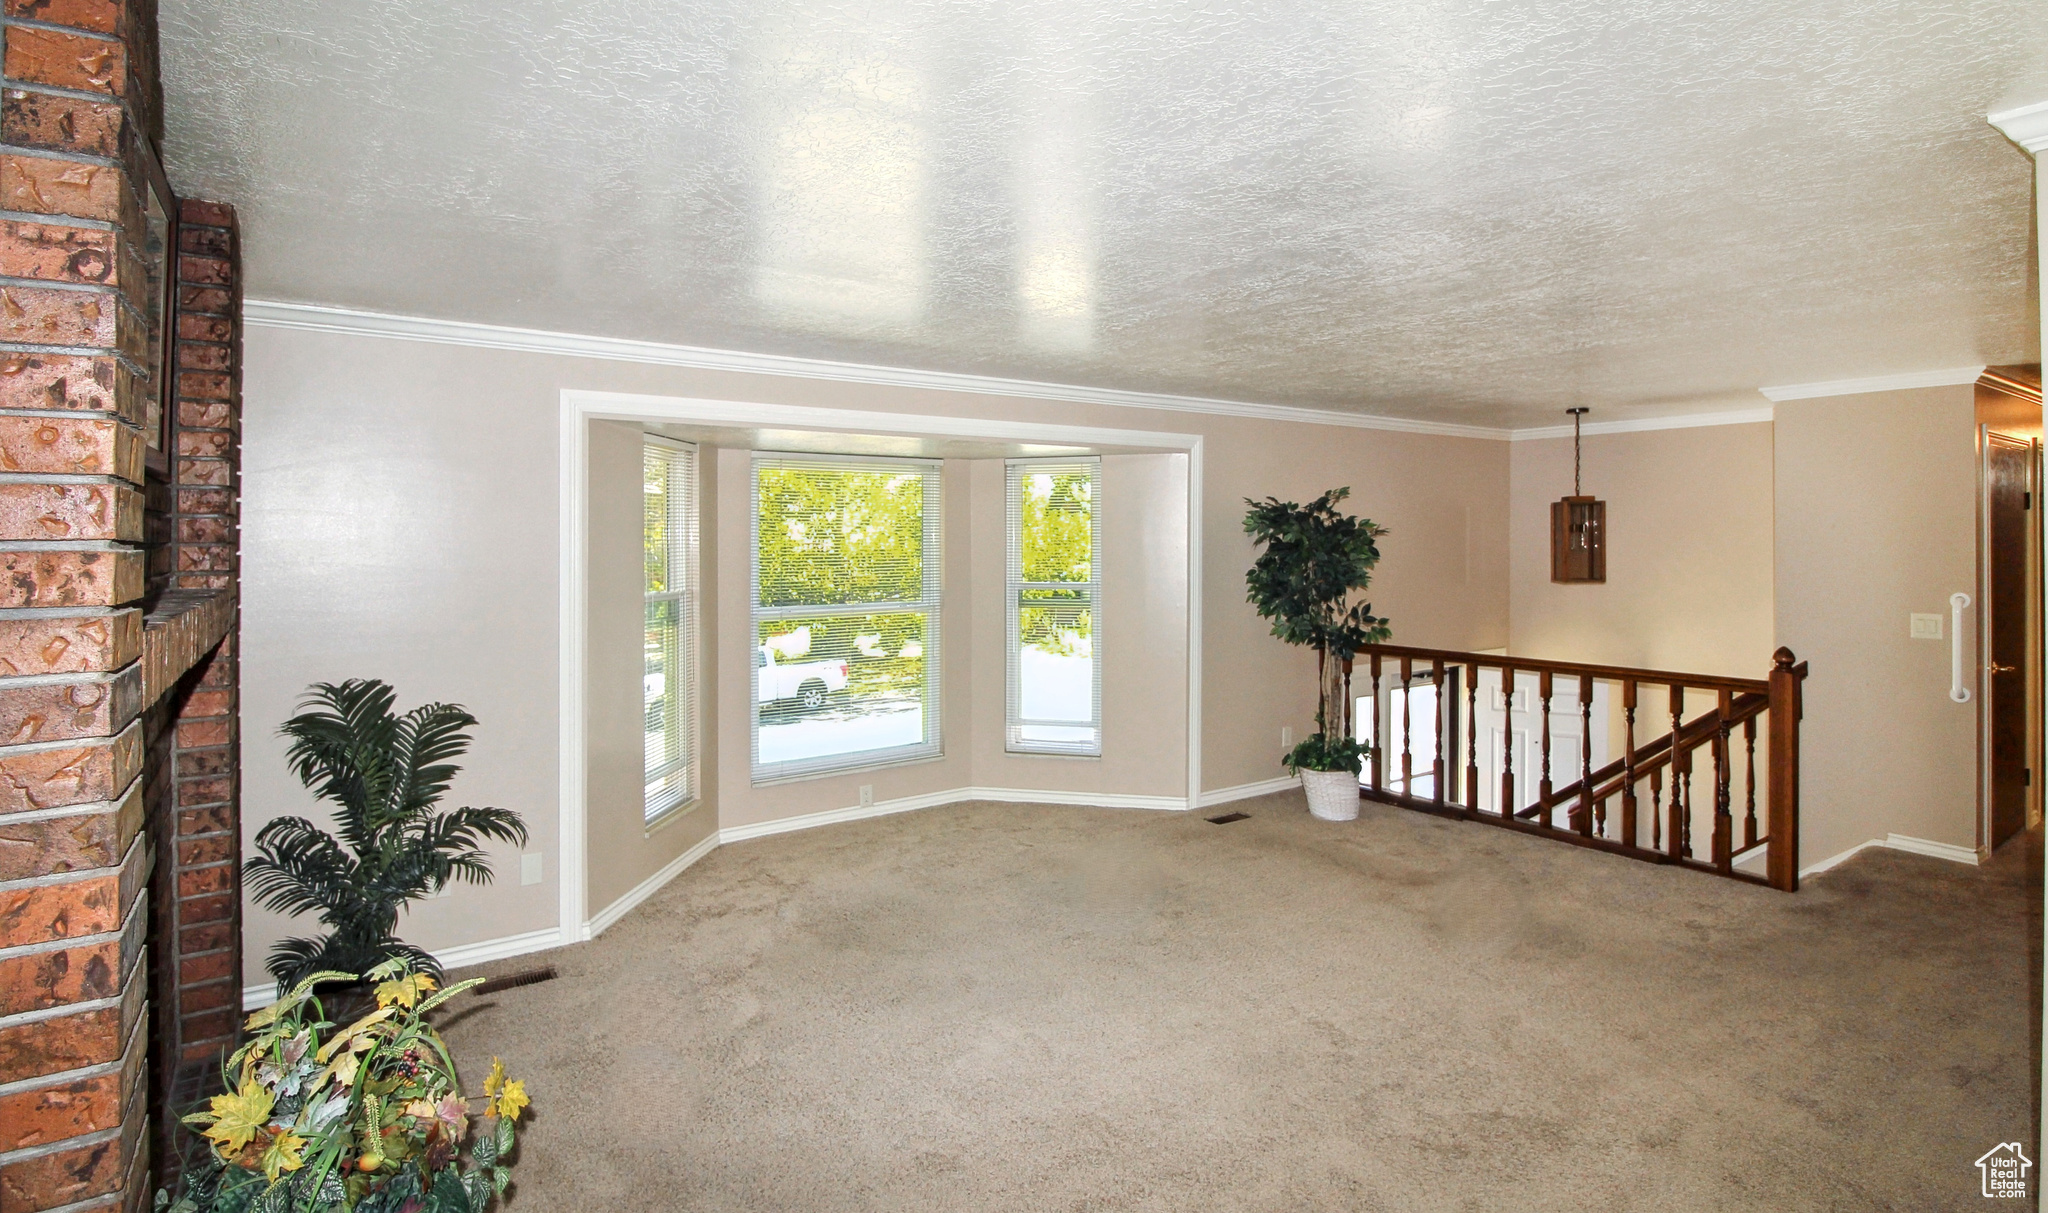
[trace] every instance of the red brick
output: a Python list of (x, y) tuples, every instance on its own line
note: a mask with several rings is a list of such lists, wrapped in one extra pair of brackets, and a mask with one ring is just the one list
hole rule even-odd
[(189, 515), (200, 514), (229, 514), (234, 512), (236, 504), (234, 494), (230, 490), (214, 488), (198, 488), (180, 487), (177, 494), (178, 513)]
[(213, 922), (232, 923), (236, 909), (235, 898), (231, 895), (210, 895), (201, 897), (181, 900), (179, 904), (179, 921), (194, 925)]
[[(238, 1029), (240, 1016), (238, 1007), (183, 1017), (183, 1033), (187, 1040), (219, 1040), (232, 1038)], [(209, 1048), (201, 1051), (201, 1055), (215, 1051)]]
[[(217, 258), (230, 258), (232, 253), (233, 235), (228, 229), (198, 225), (182, 225), (179, 232), (179, 249), (181, 253)], [(230, 268), (229, 277), (219, 280), (225, 283), (232, 283), (232, 272)]]
[[(181, 284), (178, 291), (178, 309), (181, 314), (191, 312), (229, 316), (233, 315), (234, 299), (231, 292), (213, 287)], [(5, 170), (5, 163), (0, 161), (0, 172)], [(0, 178), (0, 183), (4, 183), (4, 178)]]
[(120, 926), (119, 878), (111, 873), (56, 885), (33, 886), (0, 891), (0, 947), (14, 947), (113, 931)]
[(0, 156), (0, 203), (7, 209), (40, 214), (67, 215), (119, 222), (123, 217), (123, 188), (120, 171), (108, 166), (12, 154)]
[(119, 103), (12, 89), (0, 93), (0, 137), (12, 144), (50, 150), (84, 153), (112, 158), (120, 154), (125, 115)]
[(121, 1074), (109, 1073), (48, 1087), (0, 1095), (0, 1153), (41, 1146), (119, 1126), (121, 1113)]
[(231, 979), (238, 973), (238, 967), (230, 965), (227, 970), (230, 979), (210, 983), (194, 985), (179, 992), (180, 1009), (188, 1015), (224, 1009), (236, 1009), (239, 1005), (241, 993), (239, 983)]
[(111, 998), (119, 993), (119, 942), (109, 941), (76, 948), (32, 953), (0, 961), (0, 1016), (52, 1008), (78, 1002)]
[(177, 524), (177, 542), (184, 544), (233, 543), (234, 524), (231, 519), (217, 515), (179, 517)]
[(21, 744), (113, 735), (126, 725), (139, 709), (139, 671), (115, 678), (73, 682), (20, 685), (0, 684), (0, 744)]
[(106, 283), (114, 280), (114, 235), (111, 231), (32, 222), (0, 221), (0, 275), (81, 283)]
[(197, 690), (187, 695), (177, 712), (180, 719), (196, 719), (231, 715), (234, 711), (235, 695), (232, 690)]
[(143, 496), (127, 485), (68, 484), (15, 484), (0, 484), (0, 539), (140, 541), (143, 535)]
[(0, 817), (0, 880), (19, 880), (117, 865), (140, 822), (142, 797), (135, 796), (136, 812), (107, 811), (25, 822)]
[(231, 923), (225, 921), (185, 927), (181, 932), (178, 945), (180, 954), (188, 955), (203, 952), (231, 948), (237, 940)]
[(141, 598), (144, 591), (144, 557), (141, 551), (0, 551), (0, 608), (37, 608), (121, 605)]
[(228, 832), (237, 829), (233, 806), (216, 807), (204, 807), (181, 810), (178, 815), (178, 833), (180, 837), (190, 837)]
[(6, 78), (121, 96), (127, 82), (126, 48), (119, 42), (33, 27), (15, 26), (8, 29), (4, 62)]
[(104, 293), (22, 287), (0, 288), (0, 331), (11, 341), (44, 344), (120, 348), (123, 342), (122, 322), (123, 312), (116, 297)]
[(0, 751), (0, 814), (106, 800), (126, 790), (131, 780), (140, 772), (142, 758), (141, 729), (138, 725), (103, 743), (25, 751)]
[(182, 430), (178, 435), (177, 453), (182, 456), (201, 458), (219, 458), (229, 453), (233, 446), (233, 436), (226, 430)]
[(113, 421), (97, 419), (0, 416), (0, 471), (15, 473), (51, 473), (119, 476), (140, 483), (141, 441), (131, 430)]
[(179, 980), (181, 985), (195, 985), (225, 979), (235, 971), (235, 956), (230, 952), (223, 951), (182, 959), (179, 968)]
[(228, 371), (232, 369), (232, 350), (228, 345), (210, 341), (180, 341), (177, 351), (180, 368), (188, 370)]
[[(62, 1150), (0, 1165), (0, 1207), (12, 1213), (32, 1213), (82, 1201), (117, 1190), (125, 1174), (122, 1140), (115, 1138), (68, 1150)], [(10, 27), (10, 35), (23, 27)]]
[(136, 660), (141, 650), (141, 612), (130, 610), (109, 615), (71, 618), (0, 618), (0, 676), (100, 672), (116, 670)]
[(224, 862), (235, 858), (239, 847), (239, 839), (226, 833), (198, 839), (182, 840), (178, 843), (178, 861), (181, 866), (192, 866)]
[(0, 1082), (10, 1082), (114, 1061), (121, 1056), (121, 1012), (116, 1006), (73, 1015), (34, 1021), (0, 1029)]
[(181, 899), (226, 891), (233, 886), (233, 871), (230, 865), (180, 871), (178, 875), (178, 894)]
[(231, 571), (235, 566), (235, 552), (232, 547), (224, 545), (183, 545), (178, 548), (177, 567), (182, 571)]
[(228, 744), (232, 738), (231, 721), (223, 719), (210, 719), (193, 721), (181, 721), (177, 728), (177, 744), (182, 748), (201, 748)]
[(185, 199), (180, 202), (180, 223), (227, 228), (233, 228), (237, 222), (234, 208), (229, 204), (193, 199)]
[(178, 477), (181, 485), (201, 484), (219, 486), (228, 486), (232, 479), (231, 465), (225, 460), (184, 458), (178, 461)]
[(180, 283), (212, 286), (231, 287), (234, 279), (233, 266), (226, 258), (189, 255), (181, 255), (178, 260), (178, 278)]
[(203, 749), (176, 751), (177, 775), (182, 778), (222, 774), (232, 768), (232, 749), (228, 747), (211, 747)]
[(236, 578), (230, 573), (181, 573), (176, 576), (175, 584), (178, 588), (194, 590), (218, 590), (234, 588), (238, 584)]
[(7, 16), (35, 20), (87, 30), (102, 34), (113, 35), (122, 32), (120, 0), (6, 0), (5, 11)]
[(136, 421), (142, 414), (142, 402), (131, 377), (112, 356), (0, 353), (0, 408), (87, 411), (115, 413)]
[(234, 320), (228, 316), (215, 316), (182, 314), (178, 317), (177, 336), (181, 341), (213, 343), (225, 347), (232, 339), (234, 331)]
[(233, 380), (231, 375), (216, 372), (190, 371), (178, 375), (178, 394), (183, 398), (210, 400), (227, 400), (233, 398)]

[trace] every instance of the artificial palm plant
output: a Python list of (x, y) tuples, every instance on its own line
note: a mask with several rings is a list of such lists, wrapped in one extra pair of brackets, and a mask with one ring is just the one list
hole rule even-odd
[(1315, 648), (1318, 658), (1317, 733), (1299, 743), (1282, 761), (1291, 769), (1359, 773), (1363, 751), (1345, 726), (1349, 716), (1342, 675), (1351, 658), (1366, 645), (1385, 642), (1392, 634), (1387, 620), (1371, 614), (1371, 604), (1354, 597), (1367, 587), (1380, 555), (1375, 541), (1387, 532), (1369, 520), (1345, 514), (1336, 507), (1349, 495), (1349, 488), (1336, 488), (1305, 505), (1268, 498), (1262, 502), (1248, 499), (1244, 530), (1264, 548), (1247, 574), (1248, 598), (1260, 615), (1272, 621), (1272, 634), (1287, 643)]
[(482, 844), (487, 840), (527, 842), (527, 830), (516, 811), (492, 807), (436, 808), (460, 768), (451, 761), (467, 751), (475, 718), (457, 704), (429, 703), (397, 715), (395, 689), (380, 680), (352, 679), (339, 684), (316, 683), (281, 732), (292, 740), (286, 758), (297, 777), (319, 799), (332, 802), (338, 839), (302, 817), (272, 819), (258, 834), (245, 877), (255, 899), (266, 908), (292, 914), (315, 914), (329, 930), (324, 936), (285, 939), (275, 946), (266, 965), (283, 990), (318, 971), (366, 972), (394, 957), (408, 958), (416, 967), (438, 976), (440, 969), (430, 954), (395, 937), (398, 913), (410, 902), (437, 892), (453, 878), (488, 884), (493, 874)]

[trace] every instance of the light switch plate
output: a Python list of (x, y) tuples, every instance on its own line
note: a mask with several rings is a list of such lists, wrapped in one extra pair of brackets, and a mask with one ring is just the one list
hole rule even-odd
[(1290, 725), (1281, 727), (1281, 745), (1284, 749), (1291, 750), (1293, 746), (1293, 731)]
[(536, 885), (541, 883), (543, 878), (543, 855), (538, 852), (522, 852), (521, 879), (522, 885)]
[(1943, 618), (1939, 613), (1911, 613), (1909, 617), (1909, 632), (1911, 639), (1940, 640), (1944, 637)]
[(872, 785), (859, 785), (858, 792), (860, 807), (871, 807), (874, 803), (874, 790)]

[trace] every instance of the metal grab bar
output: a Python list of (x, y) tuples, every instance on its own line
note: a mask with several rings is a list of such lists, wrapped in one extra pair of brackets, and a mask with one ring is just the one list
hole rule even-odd
[(1971, 702), (1972, 691), (1964, 685), (1963, 612), (1970, 606), (1972, 600), (1969, 594), (1958, 592), (1950, 596), (1951, 613), (1952, 676), (1949, 698), (1958, 704)]

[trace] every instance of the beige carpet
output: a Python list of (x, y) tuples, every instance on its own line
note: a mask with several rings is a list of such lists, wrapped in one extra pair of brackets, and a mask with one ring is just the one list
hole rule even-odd
[(1373, 805), (1356, 824), (1317, 823), (1295, 793), (1238, 804), (1253, 819), (1219, 827), (1197, 815), (972, 803), (747, 842), (717, 850), (595, 943), (477, 971), (509, 972), (551, 959), (562, 979), (481, 999), (447, 1033), (473, 1082), (495, 1052), (530, 1083), (536, 1113), (518, 1170), (513, 1213), (637, 1210), (1931, 1210), (1978, 1206), (1976, 1158), (1998, 1141), (2034, 1142), (2031, 986), (2039, 954), (2039, 840), (2014, 843), (1985, 871), (1890, 851), (1869, 851), (1792, 896)]

